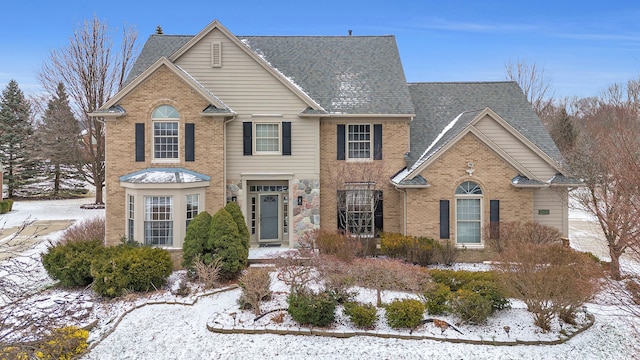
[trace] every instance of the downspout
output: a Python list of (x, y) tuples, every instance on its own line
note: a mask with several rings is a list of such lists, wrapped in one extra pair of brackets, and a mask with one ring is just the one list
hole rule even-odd
[(394, 185), (395, 190), (396, 190), (402, 193), (403, 197), (403, 217), (402, 230), (402, 234), (406, 236), (407, 234), (407, 193), (406, 189), (398, 188), (398, 187)]
[[(226, 128), (227, 124), (236, 118), (236, 115), (235, 115), (223, 121), (223, 182), (222, 187), (223, 185), (223, 191), (225, 202), (222, 206), (226, 205), (227, 190), (226, 186), (227, 180), (227, 149), (226, 132)], [(247, 216), (246, 215), (243, 210), (243, 215)], [(244, 204), (244, 202), (241, 203)]]

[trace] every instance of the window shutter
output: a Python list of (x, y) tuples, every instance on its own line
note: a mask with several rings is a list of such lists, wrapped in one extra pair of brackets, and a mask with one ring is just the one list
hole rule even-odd
[(135, 162), (141, 162), (145, 161), (145, 123), (135, 123)]
[(500, 235), (499, 231), (500, 225), (500, 200), (490, 200), (490, 239), (498, 239)]
[(343, 124), (338, 124), (337, 127), (337, 160), (345, 160), (345, 125)]
[(185, 161), (195, 161), (195, 145), (194, 141), (195, 129), (195, 123), (186, 123), (185, 126)]
[(375, 233), (378, 234), (378, 233), (383, 231), (383, 193), (380, 189), (377, 192), (377, 200), (374, 212), (374, 225)]
[(211, 43), (211, 66), (214, 67), (220, 67), (222, 66), (221, 61), (222, 61), (221, 50), (222, 44), (220, 41), (216, 41)]
[(450, 205), (449, 200), (440, 200), (440, 239), (450, 239)]
[(380, 124), (374, 124), (374, 134), (373, 138), (374, 140), (373, 144), (374, 148), (374, 160), (382, 160), (382, 125)]
[(291, 155), (291, 122), (283, 122), (282, 125), (282, 155)]
[(337, 203), (338, 201), (337, 208), (337, 226), (338, 230), (345, 230), (346, 228), (345, 220), (346, 220), (346, 190), (337, 190)]
[(252, 122), (243, 122), (243, 154), (248, 156), (252, 155)]

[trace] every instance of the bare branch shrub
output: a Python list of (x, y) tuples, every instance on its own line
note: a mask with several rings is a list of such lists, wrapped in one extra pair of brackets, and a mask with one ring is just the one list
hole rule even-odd
[(247, 305), (252, 309), (256, 315), (260, 315), (261, 311), (260, 302), (269, 299), (271, 296), (271, 292), (270, 288), (271, 284), (270, 269), (265, 267), (249, 267), (239, 279), (239, 284), (242, 289), (242, 293), (239, 300), (240, 306), (246, 308)]
[(546, 226), (533, 222), (516, 222), (500, 222), (498, 229), (495, 229), (493, 224), (485, 226), (483, 233), (484, 241), (487, 244), (494, 250), (499, 253), (503, 252), (507, 248), (511, 246), (516, 246), (521, 243), (534, 244), (534, 245), (553, 244), (561, 243), (562, 234), (558, 229)]
[(442, 260), (444, 265), (449, 266), (453, 265), (456, 261), (461, 252), (465, 250), (465, 248), (461, 248), (457, 247), (453, 241), (449, 240), (444, 240), (446, 241), (441, 242), (437, 248)]
[(348, 263), (337, 257), (328, 255), (321, 255), (317, 261), (319, 274), (320, 277), (323, 281), (325, 291), (329, 292), (334, 297), (338, 303), (344, 303), (352, 300), (357, 293), (353, 288), (356, 284), (356, 278), (352, 270), (352, 264)]
[(306, 288), (307, 284), (318, 279), (318, 272), (315, 267), (317, 263), (317, 257), (302, 257), (296, 250), (292, 250), (283, 253), (274, 259), (278, 279), (290, 287), (291, 293)]
[(104, 243), (105, 237), (105, 219), (96, 217), (96, 218), (84, 220), (83, 221), (68, 228), (63, 232), (62, 237), (64, 243), (79, 241), (98, 240)]
[(203, 285), (205, 289), (210, 289), (214, 288), (219, 285), (220, 276), (220, 272), (222, 268), (222, 263), (221, 259), (217, 258), (211, 262), (207, 264), (201, 259), (200, 254), (195, 256), (193, 264), (193, 271), (198, 282), (199, 282)]
[(320, 231), (316, 239), (316, 244), (320, 253), (324, 255), (330, 255), (338, 257), (340, 260), (349, 262), (357, 256), (362, 254), (363, 247), (360, 238), (344, 232), (338, 232)]
[(375, 289), (377, 294), (377, 306), (382, 307), (382, 292), (390, 290), (420, 292), (430, 283), (430, 277), (426, 268), (418, 266), (407, 264), (400, 260), (396, 260), (377, 258), (357, 258), (351, 264), (357, 284), (363, 287)]
[(586, 302), (592, 298), (599, 288), (600, 280), (603, 274), (601, 268), (589, 255), (564, 247), (559, 244), (537, 244), (521, 242), (506, 247), (500, 255), (499, 267), (505, 287), (513, 296), (524, 301), (528, 310), (534, 314), (534, 323), (545, 331), (549, 331), (551, 320), (556, 316), (569, 323), (573, 323), (576, 311)]
[(309, 229), (305, 231), (299, 236), (298, 241), (298, 250), (301, 256), (306, 257), (313, 256), (317, 248), (316, 241), (320, 233), (320, 228), (315, 228), (313, 229)]

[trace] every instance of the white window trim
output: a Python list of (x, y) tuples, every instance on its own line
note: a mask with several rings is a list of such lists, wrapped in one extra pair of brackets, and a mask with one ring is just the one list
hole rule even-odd
[[(253, 121), (252, 128), (253, 155), (282, 155), (282, 120), (267, 120), (263, 120)], [(278, 129), (278, 151), (259, 151), (257, 145), (257, 125), (277, 125)]]
[[(176, 227), (175, 201), (174, 196), (170, 195), (144, 195), (143, 198), (144, 209), (143, 218), (143, 244), (158, 247), (167, 247), (169, 248), (174, 247), (176, 235), (175, 231)], [(153, 244), (147, 243), (146, 233), (147, 227), (147, 222), (171, 222), (171, 244)], [(147, 199), (155, 197), (160, 198), (167, 198), (171, 201), (169, 202), (170, 208), (170, 212), (168, 212), (170, 219), (166, 220), (147, 220)]]
[[(373, 123), (347, 123), (345, 131), (345, 160), (351, 162), (364, 162), (373, 161), (373, 150), (374, 146), (373, 141), (374, 136), (373, 131)], [(349, 147), (350, 139), (349, 141), (350, 126), (360, 126), (362, 125), (369, 126), (369, 158), (351, 158), (349, 155)]]
[[(356, 186), (345, 189), (345, 227), (353, 236), (366, 238), (368, 237), (373, 238), (375, 234), (375, 207), (374, 194), (368, 194), (370, 202), (369, 206), (370, 220), (371, 221), (370, 225), (371, 229), (369, 233), (352, 233), (350, 230), (349, 218), (350, 219), (349, 212), (349, 199), (351, 198), (350, 193), (353, 192), (367, 192), (372, 193), (378, 190), (367, 188), (359, 188)], [(350, 211), (356, 213), (366, 213), (363, 211)]]
[[(461, 248), (484, 248), (483, 234), (484, 214), (484, 191), (480, 185), (474, 181), (471, 181), (478, 185), (482, 191), (482, 194), (455, 194), (454, 200), (455, 208), (455, 215), (454, 219), (455, 223), (455, 241), (456, 247)], [(480, 206), (480, 217), (479, 221), (480, 227), (480, 243), (464, 243), (458, 242), (458, 234), (459, 236), (458, 227), (458, 199), (475, 199), (479, 200)], [(456, 186), (456, 190), (462, 184), (462, 182)]]
[[(180, 155), (181, 143), (181, 138), (180, 134), (182, 133), (180, 119), (165, 119), (159, 120), (155, 119), (157, 120), (152, 120), (152, 127), (151, 125), (152, 137), (152, 163), (180, 163), (181, 159)], [(156, 140), (155, 131), (155, 124), (160, 122), (177, 123), (178, 127), (177, 142), (178, 150), (177, 154), (177, 158), (156, 158), (155, 144)]]

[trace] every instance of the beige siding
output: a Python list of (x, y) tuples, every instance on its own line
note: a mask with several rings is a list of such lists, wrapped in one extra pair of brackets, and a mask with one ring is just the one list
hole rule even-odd
[[(568, 200), (566, 188), (542, 188), (544, 189), (535, 190), (533, 198), (533, 220), (543, 225), (554, 227), (561, 231), (564, 236), (568, 236)], [(549, 215), (540, 215), (538, 210), (549, 210)]]
[[(308, 106), (304, 101), (278, 79), (259, 64), (242, 49), (218, 30), (215, 29), (178, 59), (176, 63), (217, 96), (239, 115), (227, 125), (227, 179), (238, 179), (241, 172), (295, 172), (295, 178), (317, 178), (319, 171), (317, 156), (319, 147), (319, 124), (317, 119), (301, 118), (297, 115)], [(274, 114), (281, 115), (281, 121), (292, 121), (292, 156), (271, 155), (244, 156), (242, 144), (242, 122), (251, 121), (254, 114)], [(222, 44), (222, 61), (220, 67), (211, 67), (211, 45), (214, 41)]]
[(540, 180), (545, 181), (555, 175), (557, 171), (550, 166), (547, 162), (534, 152), (520, 140), (509, 132), (496, 121), (489, 116), (486, 116), (474, 126), (479, 130), (505, 152), (511, 156), (516, 161), (522, 165)]

